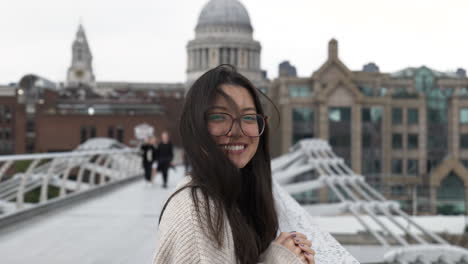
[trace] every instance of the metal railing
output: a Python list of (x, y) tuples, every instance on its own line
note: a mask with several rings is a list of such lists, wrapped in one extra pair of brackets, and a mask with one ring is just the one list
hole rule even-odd
[[(413, 218), (401, 210), (398, 203), (386, 200), (384, 196), (370, 186), (362, 175), (357, 175), (346, 165), (344, 161), (333, 152), (329, 144), (325, 141), (317, 139), (309, 139), (301, 141), (292, 148), (290, 152), (272, 161), (273, 174), (275, 178), (289, 194), (295, 194), (322, 189), (329, 189), (336, 199), (328, 205), (343, 205), (333, 207), (336, 215), (351, 214), (383, 248), (388, 249), (382, 259), (390, 263), (468, 263), (468, 250), (456, 246), (452, 246), (440, 236), (416, 223)], [(295, 179), (308, 173), (316, 176), (304, 181), (296, 183)]]
[[(4, 214), (36, 205), (25, 201), (26, 194), (39, 188), (39, 194), (36, 204), (45, 204), (52, 198), (62, 198), (72, 193), (76, 193), (126, 178), (142, 174), (141, 159), (137, 154), (138, 150), (120, 146), (110, 139), (96, 139), (93, 144), (88, 144), (74, 151), (68, 152), (0, 156), (0, 207)], [(29, 162), (24, 171), (8, 175), (8, 171), (15, 171), (12, 167), (17, 162)], [(52, 185), (58, 189), (57, 197), (50, 197), (49, 190)]]

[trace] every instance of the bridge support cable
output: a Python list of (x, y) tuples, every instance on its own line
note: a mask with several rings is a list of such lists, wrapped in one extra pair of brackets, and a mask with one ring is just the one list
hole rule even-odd
[[(325, 187), (331, 191), (329, 198), (333, 200), (338, 199), (339, 202), (332, 205), (343, 204), (343, 209), (339, 210), (335, 208), (334, 212), (341, 213), (349, 212), (379, 244), (385, 247), (386, 255), (391, 256), (388, 262), (409, 263), (459, 263), (464, 258), (468, 259), (468, 251), (450, 245), (438, 235), (424, 228), (418, 224), (409, 216), (401, 210), (396, 202), (387, 200), (383, 195), (367, 183), (364, 176), (354, 173), (350, 167), (345, 164), (344, 160), (336, 155), (326, 141), (315, 139), (305, 139), (298, 142), (289, 153), (273, 161), (274, 175), (289, 193), (303, 192), (315, 190), (320, 186), (317, 182), (322, 181)], [(311, 173), (318, 173), (317, 181), (302, 180), (303, 187), (297, 182), (292, 183), (293, 179), (299, 175), (308, 173), (305, 165), (311, 165), (309, 169)], [(321, 213), (326, 212), (326, 203), (321, 205)], [(296, 163), (290, 159), (295, 157)], [(408, 221), (408, 226), (403, 222)], [(407, 227), (413, 227), (412, 231)], [(426, 257), (431, 254), (435, 256)], [(292, 172), (294, 168), (296, 173)]]
[(21, 179), (17, 194), (16, 200), (17, 208), (21, 210), (24, 206), (25, 184), (26, 186), (27, 179), (31, 178), (32, 172), (41, 160), (42, 159), (36, 159), (29, 165), (25, 173), (21, 175)]
[(439, 236), (431, 232), (429, 232), (417, 223), (408, 215), (400, 209), (398, 208), (392, 208), (395, 212), (401, 216), (406, 220), (413, 225), (419, 230), (423, 233), (431, 238), (438, 243), (448, 245), (449, 243), (445, 240)]
[(348, 187), (344, 181), (340, 179), (339, 183), (342, 188), (347, 194), (350, 198), (351, 197), (356, 204), (356, 207), (358, 207), (368, 214), (377, 224), (381, 229), (386, 231), (389, 234), (397, 241), (402, 245), (404, 246), (408, 245), (408, 243), (402, 239), (385, 225), (378, 217), (372, 209), (370, 209), (367, 203), (359, 199)]
[(62, 175), (62, 181), (59, 193), (59, 197), (64, 197), (66, 194), (66, 186), (68, 181), (69, 175), (73, 166), (72, 161), (73, 158), (72, 158), (65, 159), (65, 161), (66, 167)]
[[(388, 207), (392, 205), (388, 203), (384, 203), (386, 204), (376, 204), (376, 208), (387, 217), (389, 221), (390, 221), (402, 231), (403, 231), (403, 234), (408, 234), (414, 239), (418, 242), (422, 244), (428, 244), (425, 240), (421, 238), (417, 235), (412, 233), (413, 232), (407, 232), (407, 229), (402, 226), (388, 211)], [(354, 181), (350, 181), (351, 186), (359, 193), (365, 197), (365, 198), (368, 202), (372, 202), (372, 198), (362, 189), (360, 185), (359, 186), (360, 181), (356, 181), (352, 180)], [(407, 245), (406, 241), (405, 242)]]
[(9, 160), (7, 161), (5, 161), (0, 168), (0, 181), (1, 183), (2, 179), (4, 176), (6, 172), (10, 167), (13, 163), (13, 161)]

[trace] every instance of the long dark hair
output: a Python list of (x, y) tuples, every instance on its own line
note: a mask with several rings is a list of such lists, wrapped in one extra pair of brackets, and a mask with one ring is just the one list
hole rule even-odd
[[(221, 85), (228, 84), (239, 86), (247, 89), (253, 99), (258, 114), (265, 114), (258, 95), (261, 94), (248, 79), (236, 71), (234, 67), (229, 65), (221, 65), (208, 71), (195, 81), (187, 94), (179, 125), (183, 148), (192, 167), (191, 176), (192, 196), (199, 219), (208, 219), (208, 225), (205, 231), (207, 235), (214, 239), (219, 247), (223, 246), (224, 226), (224, 219), (227, 218), (231, 227), (237, 260), (241, 264), (257, 263), (259, 255), (264, 251), (275, 238), (278, 230), (278, 221), (273, 198), (269, 146), (268, 142), (269, 132), (267, 123), (263, 133), (260, 138), (257, 150), (250, 162), (243, 169), (238, 169), (223, 152), (208, 133), (205, 118), (206, 112), (217, 96), (222, 96), (232, 103), (232, 99), (221, 90)], [(208, 213), (206, 217), (200, 215), (202, 205), (204, 206), (203, 211)]]

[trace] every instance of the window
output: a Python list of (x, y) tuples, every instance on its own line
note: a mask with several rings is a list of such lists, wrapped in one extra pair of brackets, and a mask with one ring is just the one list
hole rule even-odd
[(468, 124), (468, 108), (464, 108), (460, 109), (459, 123), (460, 122), (462, 124)]
[(80, 142), (83, 143), (87, 140), (87, 128), (84, 126), (82, 126), (80, 130)]
[(329, 120), (333, 122), (350, 121), (351, 119), (351, 111), (349, 107), (335, 107), (329, 109)]
[(123, 128), (119, 127), (117, 129), (117, 139), (119, 142), (123, 142), (124, 140), (124, 132)]
[(461, 160), (461, 162), (464, 166), (464, 167), (468, 169), (468, 160), (467, 160), (463, 159), (465, 160)]
[(464, 149), (468, 149), (468, 134), (461, 134), (460, 137), (460, 148)]
[(371, 175), (380, 174), (381, 172), (381, 161), (379, 160), (367, 159), (363, 159), (362, 162), (362, 173), (365, 175)]
[(369, 96), (369, 97), (373, 96), (373, 90), (372, 86), (368, 85), (361, 85), (360, 84), (359, 89), (365, 96)]
[(306, 97), (311, 95), (311, 90), (309, 86), (310, 85), (302, 84), (304, 85), (296, 84), (292, 84), (288, 85), (289, 96), (292, 97)]
[(393, 159), (392, 162), (392, 173), (395, 174), (402, 174), (402, 160), (400, 159)]
[(110, 138), (114, 138), (114, 128), (113, 126), (109, 126), (108, 129), (108, 137)]
[(417, 124), (418, 124), (419, 120), (418, 115), (418, 109), (414, 108), (410, 108), (407, 113), (408, 115), (408, 124), (412, 125)]
[(404, 186), (400, 185), (393, 185), (395, 186), (391, 186), (391, 194), (395, 196), (400, 196), (405, 194), (405, 190)]
[(361, 141), (362, 143), (362, 148), (370, 148), (372, 145), (372, 139), (371, 141), (372, 134), (368, 133), (362, 133), (362, 137)]
[(388, 90), (386, 87), (382, 87), (381, 86), (379, 95), (381, 96), (385, 96), (387, 94)]
[(293, 121), (306, 121), (313, 122), (314, 120), (314, 113), (312, 109), (311, 108), (303, 107), (296, 107), (292, 109), (292, 113)]
[(419, 175), (418, 160), (413, 159), (409, 159), (407, 162), (407, 175)]
[(312, 108), (302, 107), (296, 107), (292, 109), (293, 128), (292, 135), (292, 140), (293, 144), (297, 143), (300, 140), (306, 138), (314, 138), (314, 112)]
[(397, 124), (401, 124), (402, 122), (402, 109), (400, 108), (393, 108), (392, 111), (392, 124), (396, 125)]
[(4, 136), (5, 140), (10, 140), (11, 138), (11, 128), (7, 128), (9, 127), (5, 128), (4, 132)]
[(398, 133), (394, 133), (392, 136), (392, 148), (395, 149), (401, 149), (402, 147), (402, 135)]
[(418, 135), (416, 134), (408, 134), (408, 149), (417, 149), (418, 147)]
[(368, 122), (377, 123), (381, 121), (382, 121), (382, 119), (383, 109), (380, 107), (371, 107), (369, 108), (363, 108), (362, 111), (362, 122)]
[(35, 130), (35, 120), (33, 119), (28, 119), (26, 123), (26, 132), (34, 132)]
[(90, 128), (90, 138), (95, 138), (96, 136), (96, 127), (92, 126)]

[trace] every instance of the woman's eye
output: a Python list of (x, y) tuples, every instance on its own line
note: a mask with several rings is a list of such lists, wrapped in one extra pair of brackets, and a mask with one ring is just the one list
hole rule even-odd
[(251, 116), (245, 116), (241, 119), (248, 122), (258, 121), (257, 120), (257, 116), (253, 115)]
[(217, 114), (212, 114), (208, 116), (208, 120), (215, 121), (225, 120), (225, 117), (223, 115)]

